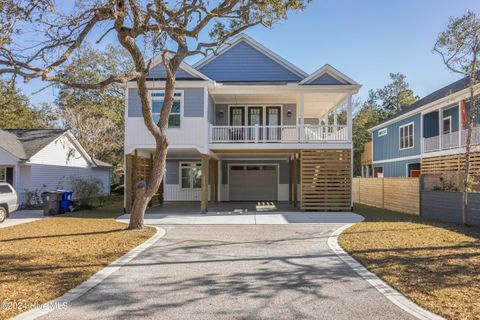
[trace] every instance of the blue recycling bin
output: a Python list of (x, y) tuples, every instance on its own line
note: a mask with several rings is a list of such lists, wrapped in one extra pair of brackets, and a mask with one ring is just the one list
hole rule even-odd
[(60, 203), (60, 209), (64, 212), (70, 212), (70, 207), (73, 194), (73, 192), (64, 190), (56, 190), (57, 192), (61, 192), (63, 193), (62, 196)]

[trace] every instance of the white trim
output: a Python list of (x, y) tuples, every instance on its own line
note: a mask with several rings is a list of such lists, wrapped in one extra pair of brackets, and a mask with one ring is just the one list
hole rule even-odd
[[(36, 307), (29, 311), (20, 314), (11, 319), (20, 320), (33, 320), (45, 315), (63, 306), (68, 306), (70, 303), (79, 298), (102, 282), (108, 277), (135, 258), (141, 253), (158, 241), (166, 234), (165, 230), (161, 228), (153, 226), (156, 230), (156, 233), (150, 238), (138, 246), (111, 263), (107, 266), (96, 273), (87, 280), (59, 297)], [(120, 220), (115, 220), (122, 223), (126, 223), (125, 220)]]
[[(445, 115), (442, 119), (442, 129), (441, 134), (449, 134), (453, 132), (452, 121), (452, 116), (446, 116), (445, 118)], [(450, 129), (449, 127), (449, 132), (447, 133), (444, 132), (445, 126), (445, 120), (448, 119), (449, 119), (449, 123)]]
[(328, 64), (325, 64), (325, 65), (318, 69), (298, 83), (301, 85), (307, 84), (317, 79), (324, 74), (328, 74), (343, 83), (343, 84), (358, 85), (358, 83), (341, 72), (332, 66)]
[(344, 251), (338, 243), (338, 237), (342, 232), (354, 224), (347, 224), (335, 230), (329, 237), (327, 241), (329, 247), (337, 256), (360, 276), (390, 301), (401, 309), (419, 319), (426, 320), (445, 320), (445, 319), (419, 306), (390, 286), (374, 274), (369, 271), (345, 251)]
[[(180, 80), (176, 80), (176, 88), (182, 88), (186, 87), (191, 88), (200, 88), (207, 87), (214, 82), (212, 81), (208, 81), (198, 80), (194, 81)], [(155, 89), (165, 87), (166, 83), (164, 80), (147, 80), (146, 83), (148, 89), (153, 88)], [(131, 81), (126, 84), (126, 88), (129, 89), (133, 89), (137, 88), (137, 84), (135, 81)]]
[(299, 68), (269, 49), (264, 46), (255, 40), (243, 33), (242, 33), (227, 42), (218, 50), (216, 54), (211, 54), (194, 64), (192, 68), (199, 69), (234, 47), (241, 42), (245, 42), (261, 52), (268, 57), (281, 65), (295, 74), (301, 78), (305, 78), (308, 74)]
[(408, 166), (412, 164), (419, 164), (421, 167), (421, 161), (419, 162), (407, 162), (405, 163), (406, 169), (406, 177), (410, 177), (410, 173), (408, 169)]
[[(384, 127), (386, 128), (379, 129), (377, 132), (377, 137), (382, 137), (388, 134), (388, 127)], [(382, 134), (379, 133), (382, 132)]]
[(393, 162), (409, 160), (414, 159), (421, 159), (421, 157), (420, 155), (416, 155), (414, 156), (410, 156), (397, 158), (389, 159), (384, 160), (372, 161), (372, 165), (373, 164), (389, 163)]
[[(170, 130), (178, 130), (182, 129), (182, 124), (184, 121), (184, 112), (185, 106), (184, 99), (185, 95), (184, 94), (184, 90), (175, 90), (174, 92), (174, 101), (179, 98), (180, 102), (180, 126), (171, 128), (170, 128), (167, 123), (167, 129)], [(152, 101), (156, 98), (161, 98), (164, 102), (164, 96), (162, 97), (153, 97), (153, 100), (152, 98), (152, 94), (159, 93), (165, 93), (165, 89), (155, 89), (153, 90), (148, 90), (148, 97), (151, 110), (151, 115), (153, 119), (153, 115), (154, 117)], [(181, 93), (180, 97), (175, 97), (176, 93)], [(160, 116), (161, 112), (161, 110), (159, 114)]]
[[(279, 149), (283, 150), (286, 149), (290, 150), (313, 149), (315, 150), (320, 149), (352, 149), (352, 142), (339, 143), (335, 142), (329, 143), (325, 142), (319, 143), (308, 143), (218, 143), (210, 144), (210, 150), (252, 150), (252, 153), (255, 153), (255, 150), (272, 150)], [(286, 152), (278, 152), (282, 154)]]
[[(415, 144), (415, 137), (414, 133), (415, 131), (414, 126), (414, 122), (413, 121), (406, 124), (399, 126), (399, 150), (406, 150), (414, 148)], [(401, 129), (409, 126), (412, 125), (412, 146), (406, 147), (401, 148), (401, 138), (402, 140), (401, 133)], [(408, 135), (407, 137), (407, 143), (408, 141)]]
[[(201, 160), (197, 160), (199, 161), (179, 161), (179, 178), (178, 185), (180, 190), (189, 190), (193, 191), (197, 190), (201, 190), (201, 187), (197, 188), (193, 188), (193, 180), (191, 176), (190, 177), (190, 187), (186, 188), (183, 187), (182, 182), (182, 164), (186, 164), (190, 165), (188, 167), (189, 169), (198, 167), (199, 164), (201, 169), (202, 168), (201, 164)], [(202, 177), (204, 173), (202, 170)]]

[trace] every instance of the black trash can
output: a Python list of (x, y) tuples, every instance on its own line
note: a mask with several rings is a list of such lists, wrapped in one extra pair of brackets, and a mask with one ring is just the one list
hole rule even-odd
[(43, 212), (44, 216), (50, 216), (55, 215), (61, 213), (60, 210), (61, 210), (60, 205), (61, 199), (62, 201), (63, 192), (54, 191), (52, 192), (44, 192), (41, 194), (43, 205)]

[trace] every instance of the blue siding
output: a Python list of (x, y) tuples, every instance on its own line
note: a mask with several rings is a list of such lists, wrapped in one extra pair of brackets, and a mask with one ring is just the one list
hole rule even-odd
[[(184, 90), (184, 104), (183, 117), (203, 117), (204, 107), (203, 108), (204, 100), (204, 88), (178, 88), (177, 90)], [(130, 88), (128, 94), (128, 117), (142, 117), (141, 107), (141, 103), (136, 88)]]
[(439, 134), (439, 122), (438, 118), (439, 116), (439, 112), (437, 111), (433, 111), (423, 116), (423, 138), (427, 138), (440, 135)]
[(203, 66), (198, 70), (211, 79), (221, 82), (248, 82), (275, 81), (298, 82), (301, 78), (280, 64), (271, 59), (247, 43), (243, 41), (237, 44)]
[(420, 158), (417, 159), (407, 160), (391, 162), (378, 164), (374, 164), (373, 166), (374, 168), (379, 167), (383, 167), (384, 177), (407, 177), (407, 165), (409, 164), (416, 163), (420, 163)]
[[(147, 78), (162, 79), (166, 79), (166, 72), (163, 63), (160, 63), (151, 68), (149, 73), (148, 74)], [(200, 78), (194, 76), (187, 72), (182, 69), (178, 69), (176, 73), (176, 79), (185, 79), (190, 80), (188, 79), (196, 80), (194, 79), (199, 80)]]
[(320, 75), (320, 76), (307, 84), (311, 85), (341, 85), (345, 84), (343, 83), (329, 74), (327, 73)]
[[(373, 161), (377, 161), (410, 156), (420, 155), (420, 146), (421, 142), (420, 135), (420, 114), (416, 114), (384, 127), (388, 128), (388, 132), (386, 135), (379, 137), (378, 134), (379, 129), (373, 131)], [(399, 145), (399, 127), (410, 122), (414, 122), (414, 147), (409, 149), (400, 150)]]

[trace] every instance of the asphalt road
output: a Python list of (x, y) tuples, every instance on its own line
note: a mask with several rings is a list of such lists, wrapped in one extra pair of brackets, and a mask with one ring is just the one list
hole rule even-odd
[(48, 314), (42, 319), (130, 319), (137, 318), (160, 319), (367, 319), (413, 319), (413, 317), (390, 302), (337, 257), (328, 247), (327, 238), (341, 224), (287, 224), (283, 225), (176, 225), (162, 226), (167, 232), (165, 236), (106, 280), (69, 305), (66, 310), (58, 310)]

